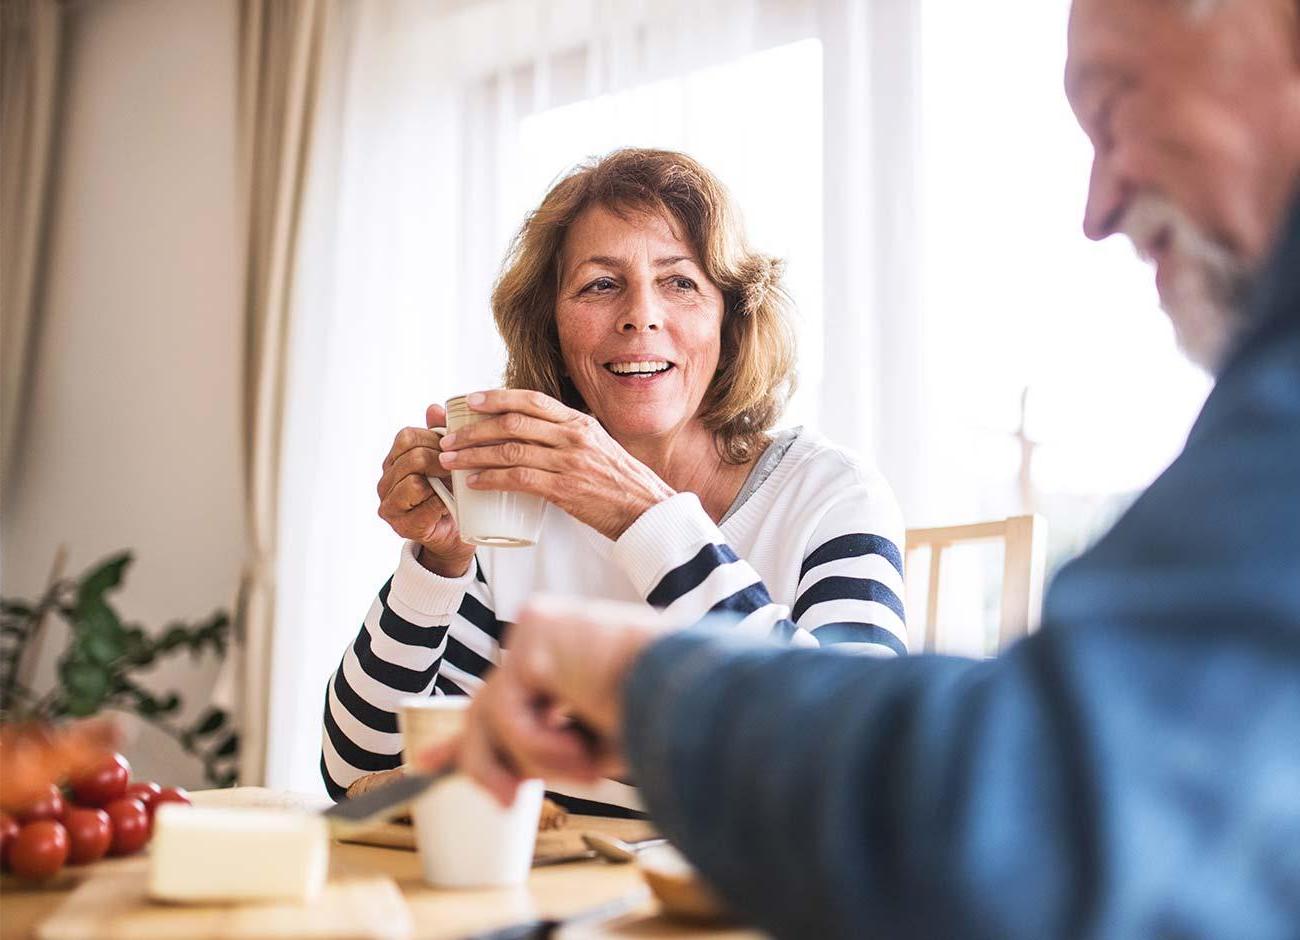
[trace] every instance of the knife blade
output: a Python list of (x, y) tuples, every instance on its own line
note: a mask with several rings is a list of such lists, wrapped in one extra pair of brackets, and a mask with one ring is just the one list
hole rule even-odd
[(455, 767), (449, 767), (430, 773), (404, 774), (400, 779), (355, 797), (342, 800), (321, 813), (335, 837), (352, 836), (373, 828), (403, 814), (411, 802), (424, 793), (428, 788), (455, 772)]
[(611, 920), (636, 910), (650, 898), (649, 890), (643, 888), (603, 904), (592, 907), (566, 917), (536, 919), (470, 935), (466, 940), (552, 940), (560, 929)]

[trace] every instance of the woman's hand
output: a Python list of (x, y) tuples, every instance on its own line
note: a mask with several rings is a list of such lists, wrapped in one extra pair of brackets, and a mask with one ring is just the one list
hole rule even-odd
[(429, 429), (445, 425), (445, 410), (441, 405), (431, 404), (426, 411), (426, 428), (408, 427), (399, 432), (383, 464), (383, 472), (377, 487), (380, 502), (378, 514), (400, 536), (417, 542), (422, 546), (419, 559), (424, 568), (446, 577), (459, 577), (465, 574), (474, 553), (474, 547), (462, 541), (454, 518), (425, 478), (430, 475), (448, 479), (450, 475), (439, 462), (440, 446), (439, 436)]
[(539, 392), (504, 389), (471, 395), (469, 399), (471, 410), (491, 416), (459, 430), (442, 441), (441, 463), (444, 468), (474, 472), (467, 480), (473, 489), (527, 492), (538, 495), (609, 538), (616, 539), (648, 508), (674, 495), (673, 490), (611, 437), (594, 417), (574, 410)]

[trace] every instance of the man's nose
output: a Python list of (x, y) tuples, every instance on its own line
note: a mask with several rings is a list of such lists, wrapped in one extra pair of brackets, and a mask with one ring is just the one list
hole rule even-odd
[(1100, 241), (1114, 234), (1122, 223), (1126, 200), (1124, 183), (1103, 156), (1097, 156), (1093, 163), (1083, 221), (1084, 234), (1091, 240)]
[(658, 332), (663, 326), (663, 316), (658, 297), (655, 295), (652, 284), (646, 284), (631, 293), (628, 304), (621, 314), (618, 328), (620, 333)]

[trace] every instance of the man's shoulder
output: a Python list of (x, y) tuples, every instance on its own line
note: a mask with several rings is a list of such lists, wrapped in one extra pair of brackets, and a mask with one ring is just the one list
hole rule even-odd
[(1071, 608), (1074, 616), (1084, 616), (1085, 609), (1139, 603), (1172, 612), (1189, 600), (1206, 610), (1243, 609), (1259, 604), (1294, 611), (1300, 619), (1300, 507), (1300, 328), (1252, 352), (1250, 359), (1238, 362), (1216, 385), (1181, 454), (1141, 496), (1095, 546), (1065, 568), (1053, 587), (1052, 600)]

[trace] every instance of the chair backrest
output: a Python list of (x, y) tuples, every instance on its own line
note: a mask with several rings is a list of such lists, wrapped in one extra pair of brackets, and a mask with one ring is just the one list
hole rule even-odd
[[(1004, 558), (998, 640), (999, 650), (1037, 628), (1041, 614), (1045, 569), (1047, 532), (1045, 519), (1037, 515), (1025, 515), (994, 521), (962, 525), (908, 530), (905, 554), (909, 559), (914, 551), (928, 548), (930, 552), (927, 583), (923, 649), (930, 652), (935, 649), (942, 576), (942, 563), (945, 550), (957, 545), (993, 541), (1004, 542)], [(905, 568), (910, 582), (913, 577), (909, 563)]]

